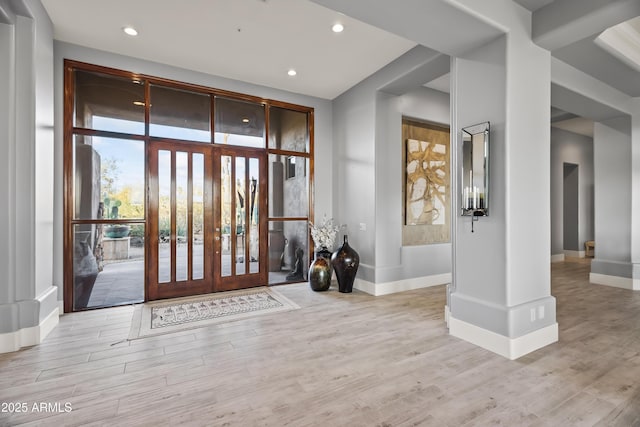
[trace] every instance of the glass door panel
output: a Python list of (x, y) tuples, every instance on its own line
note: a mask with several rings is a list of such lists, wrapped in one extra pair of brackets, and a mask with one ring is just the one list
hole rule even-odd
[(221, 277), (228, 277), (232, 275), (232, 254), (232, 236), (236, 234), (231, 232), (233, 228), (232, 219), (232, 188), (231, 184), (232, 180), (232, 157), (224, 155), (220, 157), (220, 185), (221, 203), (220, 207), (221, 217), (221, 225), (220, 229), (221, 235), (221, 248), (220, 252), (221, 266)]
[(236, 232), (235, 265), (236, 275), (241, 275), (246, 273), (246, 259), (245, 255), (246, 249), (246, 216), (247, 212), (246, 205), (247, 200), (246, 183), (245, 174), (246, 176), (246, 167), (245, 169), (246, 158), (242, 157), (235, 157), (235, 189), (236, 201), (235, 206)]
[(158, 160), (158, 170), (157, 174), (158, 186), (158, 208), (157, 213), (158, 241), (157, 245), (158, 261), (158, 283), (169, 283), (172, 277), (171, 266), (171, 255), (170, 251), (171, 245), (171, 220), (172, 216), (171, 211), (171, 152), (167, 150), (160, 150), (157, 152)]
[(148, 152), (149, 184), (149, 238), (148, 300), (267, 285), (267, 235), (266, 198), (260, 196), (266, 193), (266, 153), (253, 150), (215, 147), (196, 144), (172, 143), (155, 141), (150, 144)]
[(192, 177), (193, 183), (191, 188), (192, 192), (191, 201), (192, 199), (191, 234), (192, 260), (192, 275), (193, 279), (204, 279), (204, 191), (205, 187), (204, 170), (204, 155), (199, 153), (194, 153), (192, 159), (193, 165), (193, 169)]
[(252, 150), (230, 149), (223, 148), (216, 158), (219, 163), (219, 179), (217, 183), (220, 195), (218, 208), (221, 213), (217, 229), (220, 234), (216, 238), (219, 248), (216, 252), (216, 260), (220, 266), (220, 274), (215, 286), (216, 290), (227, 290), (266, 285), (268, 272), (262, 266), (266, 261), (266, 245), (267, 217), (262, 214), (266, 212), (266, 199), (259, 196), (266, 193), (266, 178), (263, 173), (266, 157), (265, 153)]
[(187, 281), (190, 264), (189, 261), (189, 246), (187, 243), (187, 232), (189, 227), (188, 220), (188, 213), (191, 209), (188, 198), (191, 189), (189, 185), (189, 178), (190, 174), (189, 165), (190, 156), (185, 152), (179, 150), (176, 154), (176, 187), (175, 194), (176, 202), (175, 206), (176, 228), (176, 240), (175, 244), (176, 256), (176, 281)]
[(249, 247), (249, 273), (258, 273), (260, 269), (260, 224), (259, 220), (260, 216), (260, 204), (261, 194), (259, 190), (260, 174), (260, 161), (256, 158), (249, 158), (249, 179), (248, 186), (249, 192), (248, 233), (249, 239), (248, 243)]
[(207, 217), (212, 218), (212, 161), (211, 148), (207, 146), (199, 147), (194, 145), (153, 142), (149, 148), (149, 219), (151, 226), (149, 247), (148, 300), (212, 292), (212, 270), (211, 242), (212, 230), (203, 220)]

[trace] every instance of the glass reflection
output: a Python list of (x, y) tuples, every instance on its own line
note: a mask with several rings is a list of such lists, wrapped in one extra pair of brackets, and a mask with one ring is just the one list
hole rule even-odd
[(248, 201), (246, 189), (247, 189), (245, 174), (246, 170), (244, 157), (236, 157), (235, 161), (236, 183), (235, 187), (236, 195), (236, 207), (235, 211), (236, 225), (236, 235), (235, 239), (236, 245), (236, 275), (246, 274), (245, 250), (246, 246), (246, 227), (247, 201)]
[(192, 192), (193, 196), (192, 209), (192, 247), (193, 249), (192, 268), (193, 280), (204, 279), (204, 158), (203, 154), (195, 153), (192, 158), (193, 170), (193, 185)]
[(300, 112), (277, 107), (270, 107), (269, 113), (269, 148), (309, 153), (308, 114), (304, 112)]
[(120, 237), (109, 237), (106, 224), (83, 224), (74, 226), (73, 269), (73, 310), (97, 307), (101, 307), (137, 303), (144, 301), (144, 242), (145, 230), (143, 224), (128, 224), (122, 225), (128, 232)]
[(150, 124), (149, 131), (151, 136), (163, 137), (201, 142), (211, 142), (210, 111), (210, 95), (152, 85), (150, 89), (151, 93)]
[(308, 159), (304, 157), (289, 156), (277, 155), (273, 154), (269, 156), (269, 176), (271, 192), (269, 194), (269, 213), (271, 217), (303, 217), (308, 216), (309, 208), (308, 192), (309, 184), (308, 176), (307, 172), (308, 168)]
[(186, 281), (188, 278), (188, 264), (189, 250), (187, 242), (188, 228), (188, 166), (188, 153), (184, 152), (176, 152), (176, 195), (175, 193), (176, 204), (176, 281)]
[(166, 150), (160, 150), (158, 153), (158, 198), (159, 202), (158, 213), (158, 230), (159, 234), (158, 239), (158, 283), (167, 283), (171, 281), (171, 152)]
[(250, 179), (249, 186), (249, 237), (249, 250), (250, 260), (249, 267), (250, 273), (257, 273), (259, 270), (259, 205), (260, 196), (259, 189), (260, 176), (259, 161), (255, 158), (249, 158), (249, 175)]
[(488, 121), (480, 124), (468, 127), (462, 129), (463, 138), (462, 153), (462, 201), (461, 205), (462, 215), (484, 216), (488, 216), (489, 194), (489, 175), (488, 171), (489, 155), (489, 135), (490, 125)]
[(265, 144), (265, 115), (264, 106), (260, 104), (224, 98), (216, 97), (215, 102), (215, 143), (220, 144), (260, 148), (264, 148)]
[(144, 175), (145, 167), (145, 153), (143, 141), (75, 135), (74, 140), (74, 156), (73, 160), (74, 174), (74, 218), (79, 219), (100, 219), (104, 218), (113, 219), (144, 219), (145, 181)]
[(220, 274), (224, 277), (232, 275), (231, 266), (232, 240), (231, 235), (232, 224), (231, 221), (231, 200), (232, 158), (229, 156), (221, 156), (221, 168), (220, 172), (221, 186), (221, 248), (219, 261), (222, 269)]
[(269, 226), (269, 284), (274, 284), (290, 282), (297, 282), (306, 280), (309, 264), (308, 221), (270, 221)]
[(106, 74), (75, 70), (75, 105), (74, 126), (84, 128), (143, 135), (145, 131), (144, 120), (145, 113), (144, 108), (145, 103), (144, 86), (142, 81), (111, 76)]

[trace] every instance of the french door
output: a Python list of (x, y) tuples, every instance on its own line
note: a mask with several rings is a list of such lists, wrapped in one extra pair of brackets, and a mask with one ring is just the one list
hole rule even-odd
[(266, 168), (266, 154), (263, 150), (198, 144), (151, 141), (148, 146), (148, 182), (147, 299), (151, 300), (267, 285), (268, 277), (267, 263)]

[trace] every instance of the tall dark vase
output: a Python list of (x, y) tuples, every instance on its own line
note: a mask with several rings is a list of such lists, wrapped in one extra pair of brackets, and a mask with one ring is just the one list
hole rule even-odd
[(332, 270), (330, 261), (331, 253), (327, 249), (316, 252), (314, 261), (312, 263), (309, 268), (308, 277), (308, 281), (313, 291), (325, 291), (330, 289)]
[(339, 287), (339, 292), (346, 293), (351, 293), (353, 289), (353, 285), (359, 264), (359, 255), (354, 249), (349, 246), (348, 241), (348, 236), (344, 235), (344, 244), (331, 256), (331, 263), (335, 271)]

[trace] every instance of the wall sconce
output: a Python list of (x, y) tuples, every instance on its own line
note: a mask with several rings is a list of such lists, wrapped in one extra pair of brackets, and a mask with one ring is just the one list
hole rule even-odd
[(488, 216), (489, 198), (489, 146), (490, 122), (484, 122), (479, 124), (463, 128), (462, 133), (463, 140), (462, 145), (461, 210), (461, 216), (472, 216), (472, 233), (473, 231), (473, 222), (477, 221), (480, 216)]

